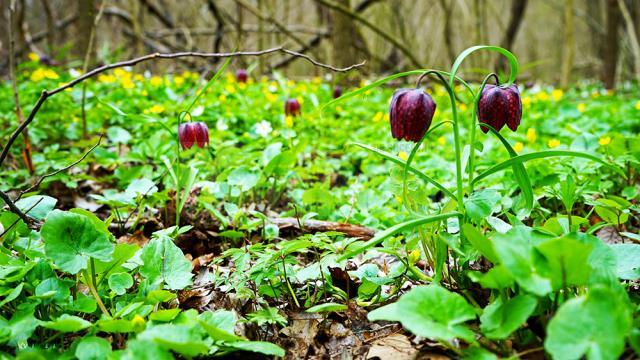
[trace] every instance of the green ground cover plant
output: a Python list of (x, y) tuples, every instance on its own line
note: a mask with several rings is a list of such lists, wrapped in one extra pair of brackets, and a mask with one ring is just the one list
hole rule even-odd
[[(0, 190), (10, 195), (20, 213), (5, 206), (0, 212), (0, 348), (3, 358), (156, 359), (228, 356), (297, 358), (343, 351), (356, 357), (371, 344), (360, 334), (381, 332), (389, 325), (412, 339), (419, 351), (457, 358), (524, 358), (537, 355), (560, 359), (615, 359), (640, 353), (637, 281), (640, 277), (639, 211), (640, 107), (637, 84), (611, 92), (586, 82), (567, 90), (518, 83), (518, 60), (500, 47), (478, 46), (462, 52), (449, 71), (418, 69), (336, 90), (335, 83), (321, 78), (289, 79), (277, 72), (267, 78), (252, 67), (234, 74), (230, 59), (204, 75), (190, 71), (162, 74), (137, 73), (135, 67), (118, 67), (88, 80), (84, 116), (81, 87), (71, 87), (48, 99), (29, 128), (35, 175), (23, 163), (20, 142), (10, 149), (0, 173)], [(36, 104), (43, 90), (63, 86), (79, 76), (76, 70), (45, 66), (35, 59), (18, 67), (22, 104)], [(497, 53), (508, 61), (507, 74), (489, 74), (481, 82), (464, 81), (465, 59), (479, 52)], [(515, 102), (483, 104), (484, 92), (517, 91)], [(491, 110), (518, 104), (522, 111), (516, 118), (490, 118)], [(0, 119), (7, 124), (17, 124), (12, 101), (0, 101)], [(395, 88), (408, 88), (422, 103), (418, 115)], [(11, 85), (0, 85), (0, 98), (12, 99)], [(404, 136), (389, 132), (390, 123), (406, 127)], [(316, 329), (299, 339), (302, 323)], [(2, 139), (9, 139), (14, 127), (1, 128)]]

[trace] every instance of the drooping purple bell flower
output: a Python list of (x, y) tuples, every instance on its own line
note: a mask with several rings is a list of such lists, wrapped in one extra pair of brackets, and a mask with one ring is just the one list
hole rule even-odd
[(333, 92), (333, 98), (335, 99), (340, 97), (341, 95), (342, 97), (342, 87), (338, 85), (334, 87)]
[(395, 91), (392, 97), (390, 108), (390, 122), (392, 135), (395, 139), (416, 142), (420, 141), (429, 128), (436, 110), (436, 105), (431, 96), (422, 89), (409, 89), (403, 88)]
[[(503, 128), (505, 124), (513, 131), (515, 132), (521, 121), (522, 113), (522, 104), (518, 87), (514, 84), (508, 87), (504, 87), (493, 85), (486, 85), (480, 97), (478, 104), (478, 119), (481, 124), (484, 123), (499, 131)], [(480, 125), (482, 131), (486, 134), (489, 130), (488, 127)]]
[(293, 117), (297, 116), (301, 114), (301, 106), (298, 100), (294, 98), (290, 98), (285, 101), (285, 108), (284, 108), (286, 117), (287, 116), (293, 116)]
[(178, 135), (180, 144), (183, 149), (189, 149), (195, 144), (202, 148), (209, 143), (209, 133), (208, 126), (203, 122), (186, 122), (179, 125)]
[(236, 71), (236, 81), (240, 83), (246, 83), (248, 79), (248, 74), (247, 70), (243, 69), (240, 69)]

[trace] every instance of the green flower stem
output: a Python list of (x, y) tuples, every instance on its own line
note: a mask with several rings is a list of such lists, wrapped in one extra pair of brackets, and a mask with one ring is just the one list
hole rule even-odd
[(496, 83), (500, 83), (498, 77), (495, 73), (490, 73), (492, 74), (487, 75), (483, 81), (480, 88), (474, 98), (472, 116), (470, 126), (470, 149), (469, 160), (468, 164), (469, 182), (468, 186), (469, 188), (468, 192), (471, 194), (474, 189), (474, 183), (472, 182), (474, 174), (475, 168), (475, 155), (476, 157), (475, 140), (478, 123), (477, 125), (477, 118), (478, 104), (482, 93), (486, 85), (490, 78), (495, 78)]
[(95, 265), (93, 257), (90, 261), (90, 270), (86, 269), (84, 271), (84, 276), (88, 287), (91, 293), (95, 299), (99, 307), (104, 315), (111, 317), (111, 315), (106, 307), (102, 301), (97, 291), (95, 284)]

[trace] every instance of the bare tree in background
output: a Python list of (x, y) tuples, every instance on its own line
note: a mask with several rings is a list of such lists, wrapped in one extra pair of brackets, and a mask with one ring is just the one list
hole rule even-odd
[[(332, 11), (332, 33), (333, 55), (333, 65), (340, 66), (351, 63), (356, 57), (356, 50), (352, 41), (355, 37), (356, 32), (355, 23), (351, 17), (338, 11)], [(349, 9), (351, 9), (350, 0), (338, 0), (335, 2)]]
[(564, 5), (564, 30), (562, 66), (561, 80), (560, 83), (562, 88), (566, 88), (569, 84), (574, 60), (574, 7), (573, 0), (565, 0)]
[(617, 64), (619, 55), (619, 25), (621, 21), (620, 11), (617, 0), (606, 0), (606, 6), (605, 12), (606, 20), (606, 27), (601, 57), (603, 63), (601, 75), (601, 80), (607, 89), (613, 89), (615, 85)]
[[(510, 13), (511, 13), (510, 19), (505, 34), (500, 46), (508, 50), (512, 50), (513, 45), (523, 20), (528, 3), (528, 0), (512, 0)], [(496, 66), (498, 70), (504, 71), (506, 68), (506, 61), (504, 57), (500, 57)]]
[(444, 13), (444, 24), (443, 35), (447, 53), (449, 60), (452, 61), (455, 59), (455, 50), (452, 37), (451, 26), (451, 21), (453, 9), (455, 4), (455, 0), (440, 0), (440, 5)]
[[(82, 0), (77, 2), (78, 6), (78, 18), (76, 24), (76, 39), (74, 49), (77, 57), (82, 59), (86, 55), (90, 45), (89, 35), (92, 29), (96, 13), (95, 0)], [(89, 58), (89, 63), (92, 64), (95, 62), (95, 52), (92, 48)]]

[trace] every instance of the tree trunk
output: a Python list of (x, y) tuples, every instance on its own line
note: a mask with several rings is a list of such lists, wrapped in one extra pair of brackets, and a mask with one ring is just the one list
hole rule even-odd
[(619, 8), (617, 0), (606, 0), (606, 29), (603, 50), (601, 57), (603, 64), (601, 75), (601, 79), (606, 89), (612, 89), (615, 87), (617, 63), (618, 63), (619, 49), (619, 36), (618, 32), (621, 19)]
[[(355, 47), (352, 41), (356, 32), (354, 21), (347, 15), (338, 11), (333, 11), (333, 20), (332, 37), (334, 66), (341, 67), (345, 67), (351, 65), (356, 57)], [(339, 0), (335, 2), (350, 9), (350, 0)]]
[[(519, 29), (523, 20), (525, 12), (528, 2), (528, 0), (512, 0), (511, 7), (511, 14), (510, 18), (509, 23), (506, 30), (505, 35), (501, 43), (501, 46), (506, 49), (511, 51)], [(500, 57), (496, 66), (498, 70), (502, 70), (506, 69), (506, 60), (504, 57)]]
[(620, 8), (621, 14), (624, 19), (625, 24), (631, 48), (632, 54), (634, 61), (634, 73), (637, 80), (640, 81), (640, 44), (639, 40), (637, 36), (637, 30), (635, 27), (633, 19), (632, 14), (627, 6), (623, 0), (617, 0)]
[(455, 58), (455, 51), (452, 37), (451, 26), (451, 20), (454, 4), (455, 6), (455, 1), (449, 1), (447, 4), (447, 0), (440, 0), (440, 5), (444, 13), (444, 24), (443, 35), (444, 39), (449, 61), (453, 62)]
[(565, 0), (564, 9), (564, 39), (561, 82), (561, 87), (566, 89), (569, 83), (574, 59), (574, 29), (573, 0)]
[[(83, 59), (88, 51), (90, 43), (90, 38), (89, 34), (91, 33), (96, 13), (95, 4), (95, 0), (85, 0), (77, 2), (78, 6), (78, 19), (76, 25), (76, 43), (74, 47), (77, 57)], [(95, 63), (95, 50), (92, 49), (89, 58), (89, 64), (91, 65)]]

